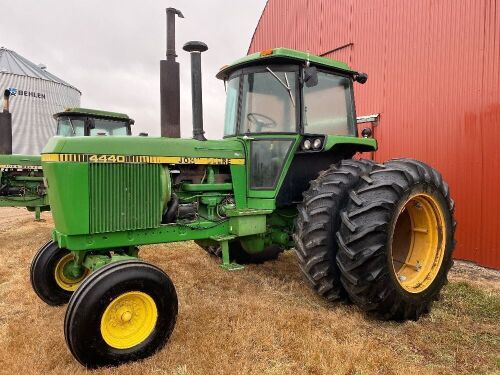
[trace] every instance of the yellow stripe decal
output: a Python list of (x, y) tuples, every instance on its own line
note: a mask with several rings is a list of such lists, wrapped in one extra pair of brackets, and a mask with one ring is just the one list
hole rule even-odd
[(60, 154), (44, 154), (41, 156), (41, 160), (46, 162), (50, 162), (59, 161), (59, 158)]
[(141, 163), (164, 164), (188, 164), (211, 165), (245, 165), (245, 159), (241, 158), (222, 158), (200, 157), (168, 156), (151, 156), (129, 155), (112, 155), (90, 154), (42, 154), (41, 158), (42, 162), (75, 162), (98, 163)]

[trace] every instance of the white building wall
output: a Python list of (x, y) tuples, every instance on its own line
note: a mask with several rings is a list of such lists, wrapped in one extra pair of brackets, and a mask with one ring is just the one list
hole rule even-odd
[(56, 134), (56, 122), (53, 117), (54, 113), (60, 112), (69, 107), (79, 107), (81, 96), (79, 91), (71, 87), (51, 81), (7, 73), (0, 73), (0, 91), (2, 95), (5, 89), (11, 89), (11, 101), (10, 109), (13, 121), (13, 154), (36, 155), (40, 154), (48, 139)]

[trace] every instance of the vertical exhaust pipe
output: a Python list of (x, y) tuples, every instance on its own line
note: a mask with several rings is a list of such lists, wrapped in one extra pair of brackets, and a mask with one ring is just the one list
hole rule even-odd
[(10, 94), (11, 96), (10, 90), (6, 89), (4, 92), (3, 109), (3, 113), (10, 113)]
[(160, 89), (161, 111), (161, 137), (180, 138), (180, 83), (179, 64), (176, 60), (175, 37), (175, 16), (184, 17), (180, 11), (174, 8), (166, 8), (167, 22), (167, 41), (166, 60), (160, 61)]
[(5, 90), (3, 98), (3, 110), (0, 114), (0, 154), (12, 154), (12, 115), (10, 112), (10, 90)]
[(192, 94), (192, 106), (193, 128), (193, 138), (197, 140), (203, 141), (207, 140), (204, 135), (203, 122), (202, 90), (201, 58), (201, 53), (209, 49), (205, 43), (198, 41), (189, 41), (183, 47), (183, 49), (191, 54), (191, 72)]

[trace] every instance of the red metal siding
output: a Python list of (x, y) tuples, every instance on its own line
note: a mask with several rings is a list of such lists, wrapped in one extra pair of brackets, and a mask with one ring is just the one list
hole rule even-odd
[(381, 161), (394, 157), (407, 156), (423, 160), (440, 170), (449, 184), (456, 203), (456, 213), (458, 224), (456, 257), (474, 261), (485, 266), (500, 268), (500, 192), (498, 187), (500, 183), (500, 0), (403, 0), (292, 0), (269, 0), (253, 37), (249, 52), (280, 46), (294, 48), (320, 54), (349, 43), (353, 44), (327, 56), (347, 62), (354, 68), (369, 73), (368, 84), (356, 87), (357, 115), (380, 113), (380, 122), (374, 132), (380, 147), (374, 158)]

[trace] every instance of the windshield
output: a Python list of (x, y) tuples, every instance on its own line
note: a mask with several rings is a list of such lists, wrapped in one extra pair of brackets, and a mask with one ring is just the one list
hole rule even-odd
[(84, 119), (80, 118), (60, 117), (57, 123), (57, 135), (66, 137), (79, 136), (85, 136), (85, 130)]
[(259, 72), (244, 74), (240, 77), (243, 81), (242, 94), (242, 104), (240, 116), (240, 132), (245, 133), (278, 132), (296, 132), (296, 91), (297, 73), (292, 71), (284, 71), (269, 65), (264, 72)]
[(353, 115), (354, 111), (353, 106), (351, 81), (345, 77), (319, 71), (318, 74), (318, 85), (311, 87), (304, 86), (304, 110), (303, 112), (304, 132), (311, 134), (348, 135), (355, 135), (355, 125)]
[[(94, 127), (90, 131), (90, 136), (101, 135), (105, 135), (114, 136), (121, 135), (125, 136), (128, 135), (129, 122), (121, 120), (112, 120), (93, 118)], [(57, 124), (57, 135), (66, 137), (81, 136), (89, 135), (85, 128), (86, 128), (85, 123), (86, 118), (82, 117), (59, 117)]]
[(117, 136), (124, 135), (122, 136), (128, 135), (128, 122), (115, 120), (101, 119), (94, 119), (94, 128), (90, 130), (90, 136), (98, 135), (102, 135)]

